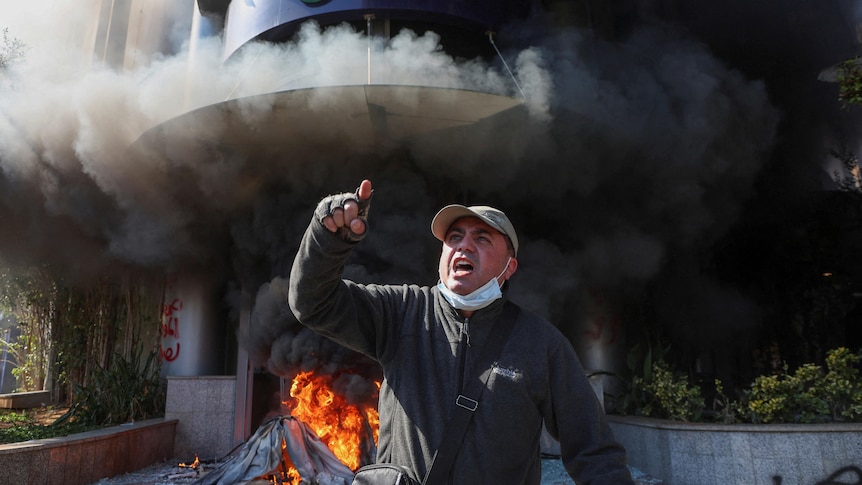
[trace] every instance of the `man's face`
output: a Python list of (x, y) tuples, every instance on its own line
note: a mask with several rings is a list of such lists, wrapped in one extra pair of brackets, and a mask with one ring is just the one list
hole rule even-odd
[(457, 294), (467, 295), (485, 284), (491, 279), (501, 275), (499, 282), (507, 280), (515, 271), (518, 263), (513, 256), (509, 261), (511, 255), (506, 237), (498, 231), (477, 217), (465, 217), (455, 221), (448, 230), (443, 243), (439, 266), (439, 276), (444, 285)]

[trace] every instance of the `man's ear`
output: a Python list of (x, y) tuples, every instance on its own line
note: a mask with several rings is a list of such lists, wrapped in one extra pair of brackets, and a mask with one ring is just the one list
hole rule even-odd
[(512, 257), (509, 261), (506, 271), (504, 275), (506, 280), (508, 280), (516, 271), (518, 266), (518, 262), (516, 258)]

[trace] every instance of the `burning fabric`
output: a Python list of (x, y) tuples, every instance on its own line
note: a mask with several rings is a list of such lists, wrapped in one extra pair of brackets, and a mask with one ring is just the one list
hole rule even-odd
[[(194, 485), (229, 485), (242, 484), (260, 478), (279, 484), (347, 485), (353, 482), (354, 470), (365, 464), (373, 462), (376, 455), (376, 441), (379, 425), (378, 413), (374, 405), (353, 403), (333, 389), (335, 380), (351, 381), (351, 376), (343, 375), (338, 378), (329, 373), (299, 372), (290, 385), (289, 399), (282, 402), (281, 416), (265, 421), (243, 446), (239, 452), (214, 470), (201, 477)], [(376, 394), (370, 394), (369, 399), (376, 400)]]
[[(227, 485), (244, 484), (257, 478), (269, 475), (281, 475), (276, 477), (276, 483), (297, 483), (301, 480), (305, 483), (321, 485), (347, 485), (351, 483), (354, 475), (350, 468), (343, 464), (306, 424), (292, 416), (281, 416), (263, 423), (243, 446), (239, 453), (195, 482), (194, 485)], [(285, 451), (291, 463), (285, 463)]]

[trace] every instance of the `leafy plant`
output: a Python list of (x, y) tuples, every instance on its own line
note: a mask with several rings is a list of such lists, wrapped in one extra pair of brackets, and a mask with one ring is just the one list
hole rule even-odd
[(613, 403), (613, 407), (620, 413), (689, 421), (700, 419), (704, 406), (704, 400), (701, 395), (700, 388), (688, 385), (686, 376), (674, 374), (665, 358), (670, 349), (669, 345), (658, 343), (645, 345), (637, 344), (632, 348), (627, 357), (627, 364), (629, 371), (628, 379), (623, 379), (626, 387), (624, 393)]
[(797, 369), (795, 374), (788, 374), (761, 376), (757, 377), (750, 388), (745, 394), (747, 398), (739, 408), (742, 415), (748, 414), (749, 419), (754, 423), (789, 422), (812, 422), (816, 417), (828, 415), (828, 407), (823, 399), (817, 393), (816, 382), (820, 373), (820, 368), (812, 364), (806, 364)]
[(828, 371), (824, 377), (821, 385), (823, 394), (832, 414), (832, 419), (837, 421), (844, 419), (852, 421), (862, 421), (862, 383), (857, 366), (862, 358), (859, 354), (854, 354), (846, 348), (842, 347), (829, 352), (826, 359)]
[[(84, 431), (95, 428), (94, 426), (88, 426), (78, 423), (67, 423), (55, 426), (42, 424), (42, 420), (38, 419), (38, 410), (10, 411), (0, 411), (0, 443), (11, 443), (37, 439), (57, 437)], [(45, 409), (53, 409), (49, 407)]]
[(32, 419), (25, 413), (20, 411), (13, 411), (1, 414), (0, 415), (0, 423), (11, 423), (28, 422)]
[(2, 340), (14, 365), (12, 372), (17, 381), (17, 390), (22, 391), (44, 390), (49, 375), (50, 359), (52, 348), (51, 300), (57, 285), (46, 274), (44, 266), (33, 266), (25, 269), (20, 267), (10, 268), (0, 260), (0, 310), (14, 316), (19, 332), (18, 336), (10, 341)]
[[(780, 374), (758, 376), (747, 389), (742, 390), (740, 400), (734, 400), (727, 396), (722, 381), (715, 379), (715, 396), (712, 402), (711, 419), (725, 423), (749, 422), (754, 423), (811, 423), (841, 421), (862, 422), (862, 381), (859, 366), (862, 361), (862, 354), (855, 354), (846, 348), (840, 347), (828, 352), (825, 360), (826, 368), (810, 363), (803, 365), (790, 374), (786, 366)], [(689, 385), (685, 376), (674, 374), (663, 357), (654, 361), (652, 352), (630, 354), (630, 367), (639, 371), (631, 379), (625, 396), (619, 400), (627, 406), (617, 410), (623, 413), (686, 421), (702, 420), (705, 403), (700, 387)]]
[(817, 365), (809, 363), (801, 366), (792, 374), (788, 373), (786, 368), (782, 374), (757, 377), (739, 403), (730, 403), (736, 410), (741, 418), (754, 423), (811, 423), (831, 421), (862, 421), (862, 382), (859, 378), (859, 371), (856, 367), (861, 357), (841, 347), (829, 351), (826, 360), (827, 371)]
[(639, 343), (631, 349), (627, 357), (628, 378), (622, 378), (625, 388), (620, 396), (609, 396), (609, 401), (613, 403), (611, 407), (624, 414), (642, 414), (642, 410), (648, 398), (641, 384), (653, 381), (653, 362), (663, 360), (669, 349), (669, 346), (658, 344), (654, 345), (643, 345)]
[(160, 375), (160, 357), (157, 350), (152, 350), (144, 359), (140, 347), (128, 360), (117, 354), (110, 370), (101, 367), (97, 367), (86, 384), (75, 383), (75, 399), (68, 413), (60, 418), (58, 422), (72, 421), (92, 425), (111, 425), (162, 416), (165, 402), (165, 387)]
[(714, 418), (716, 421), (728, 424), (733, 423), (738, 421), (737, 405), (731, 398), (726, 395), (722, 381), (718, 379), (715, 379), (715, 395), (712, 402), (712, 407), (714, 414)]
[(700, 388), (695, 386), (689, 386), (686, 377), (675, 375), (664, 360), (660, 360), (652, 364), (652, 371), (648, 377), (635, 377), (633, 381), (634, 387), (642, 389), (644, 396), (644, 403), (641, 409), (643, 415), (647, 416), (686, 421), (694, 421), (699, 419), (705, 405)]
[(862, 104), (862, 59), (857, 57), (843, 62), (838, 66), (839, 100), (845, 103), (856, 104)]

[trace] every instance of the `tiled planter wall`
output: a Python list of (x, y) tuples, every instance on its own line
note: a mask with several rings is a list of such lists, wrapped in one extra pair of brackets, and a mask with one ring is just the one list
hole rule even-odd
[[(625, 446), (630, 465), (662, 480), (667, 485), (812, 485), (824, 480), (833, 473), (847, 466), (862, 466), (862, 424), (766, 425), (688, 423), (637, 417), (608, 416), (615, 438)], [(841, 483), (857, 483), (855, 475), (848, 475)]]
[(169, 376), (167, 385), (166, 418), (178, 420), (176, 439), (174, 444), (176, 456), (186, 461), (191, 460), (197, 455), (202, 460), (221, 459), (234, 448), (233, 433), (235, 421), (236, 376)]
[(159, 418), (51, 439), (33, 440), (25, 442), (0, 445), (0, 484), (31, 485), (87, 485), (102, 479), (124, 474), (173, 457), (174, 435), (177, 421)]

